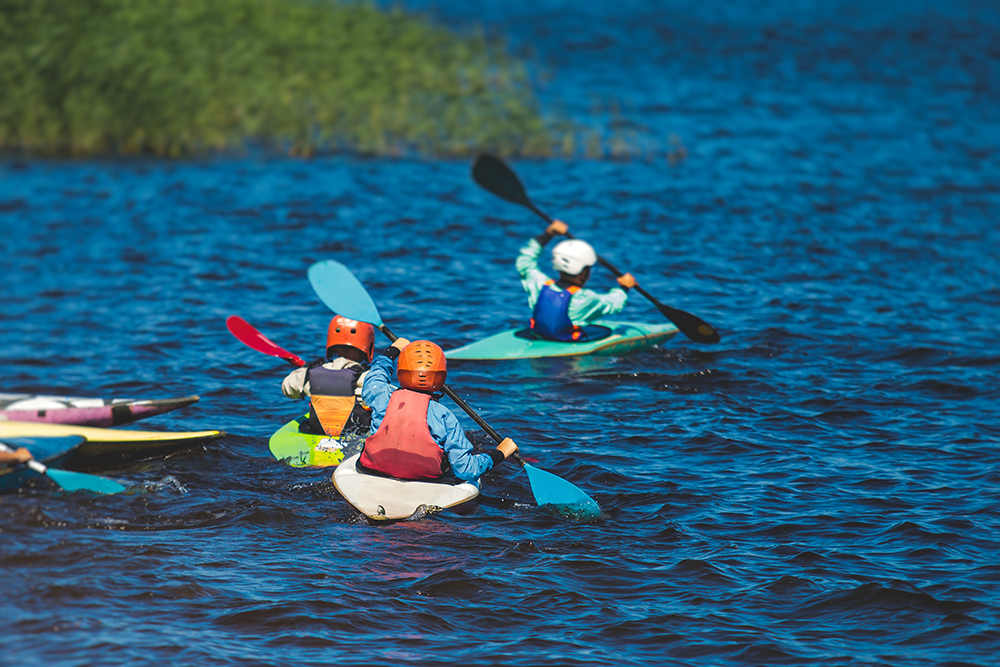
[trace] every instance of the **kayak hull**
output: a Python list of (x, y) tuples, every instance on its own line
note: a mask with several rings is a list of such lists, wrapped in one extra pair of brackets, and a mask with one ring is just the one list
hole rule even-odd
[(68, 424), (97, 427), (111, 427), (125, 424), (188, 406), (200, 400), (199, 396), (149, 400), (88, 398), (60, 396), (1, 393), (0, 398), (0, 421), (17, 421)]
[(269, 449), (276, 459), (294, 467), (329, 467), (339, 465), (350, 451), (357, 451), (363, 442), (363, 437), (332, 438), (324, 434), (320, 435), (302, 432), (301, 428), (309, 418), (307, 414), (290, 421), (272, 435), (269, 441)]
[(402, 520), (450, 508), (456, 510), (466, 507), (479, 495), (479, 481), (452, 484), (402, 480), (363, 473), (355, 467), (361, 454), (354, 454), (342, 462), (334, 471), (333, 481), (338, 491), (348, 503), (371, 520), (376, 522)]
[(101, 428), (73, 425), (12, 421), (0, 421), (0, 441), (5, 441), (9, 438), (43, 438), (73, 436), (82, 436), (87, 440), (71, 451), (64, 461), (58, 466), (68, 470), (85, 472), (125, 466), (135, 461), (168, 454), (200, 445), (225, 436), (225, 432), (216, 430), (187, 432), (167, 432)]
[(611, 335), (595, 341), (575, 342), (552, 341), (532, 338), (529, 329), (514, 329), (502, 332), (470, 344), (446, 351), (445, 358), (457, 360), (504, 360), (591, 355), (600, 356), (619, 355), (650, 348), (660, 343), (668, 341), (678, 333), (678, 329), (671, 323), (646, 323), (611, 321), (601, 321), (593, 323), (611, 328)]

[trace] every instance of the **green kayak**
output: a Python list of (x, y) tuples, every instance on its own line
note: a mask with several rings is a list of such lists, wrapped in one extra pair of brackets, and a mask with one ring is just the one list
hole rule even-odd
[(290, 421), (272, 435), (269, 441), (269, 449), (276, 459), (294, 467), (328, 467), (337, 465), (342, 462), (346, 455), (359, 450), (365, 439), (361, 437), (333, 438), (328, 436), (302, 432), (301, 428), (308, 418), (308, 413)]
[(679, 330), (671, 323), (649, 323), (600, 321), (593, 323), (612, 329), (608, 336), (599, 339), (581, 342), (565, 342), (534, 339), (529, 329), (512, 329), (446, 352), (446, 359), (467, 360), (502, 360), (585, 355), (617, 355), (648, 348), (673, 338)]

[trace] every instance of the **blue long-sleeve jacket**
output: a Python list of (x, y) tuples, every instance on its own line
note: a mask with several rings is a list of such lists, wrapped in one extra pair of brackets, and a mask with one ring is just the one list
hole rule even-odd
[[(460, 479), (470, 481), (479, 477), (493, 467), (493, 459), (485, 454), (474, 454), (472, 444), (466, 436), (458, 420), (450, 410), (433, 399), (428, 405), (427, 420), (430, 435), (445, 452), (451, 465), (453, 473)], [(362, 388), (362, 400), (372, 409), (370, 435), (377, 431), (386, 413), (392, 393), (398, 389), (391, 381), (395, 372), (395, 361), (381, 354), (375, 359), (366, 376)]]

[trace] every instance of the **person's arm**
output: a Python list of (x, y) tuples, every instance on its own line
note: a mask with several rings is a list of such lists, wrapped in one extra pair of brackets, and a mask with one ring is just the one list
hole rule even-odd
[(375, 414), (384, 415), (387, 409), (391, 395), (396, 388), (390, 383), (394, 374), (395, 358), (379, 354), (375, 359), (367, 373), (363, 384), (361, 397), (363, 402), (371, 408)]
[(33, 456), (27, 448), (23, 447), (20, 447), (11, 451), (6, 451), (0, 450), (0, 463), (24, 463), (34, 458)]
[(282, 382), (282, 392), (288, 398), (299, 399), (309, 395), (305, 390), (306, 374), (307, 370), (306, 367), (301, 367), (290, 372)]
[(368, 374), (368, 370), (364, 370), (357, 378), (355, 382), (355, 394), (362, 407), (369, 410), (370, 408), (363, 398), (363, 388), (365, 380)]
[(622, 311), (627, 303), (628, 297), (627, 290), (621, 287), (615, 287), (605, 294), (600, 294), (585, 288), (574, 294), (569, 305), (568, 315), (575, 326), (582, 326), (588, 324), (603, 317), (616, 314)]
[(431, 435), (443, 448), (451, 465), (453, 473), (460, 479), (468, 481), (474, 480), (498, 465), (517, 450), (516, 444), (509, 438), (505, 439), (497, 448), (481, 454), (474, 453), (473, 445), (468, 439), (458, 420), (450, 410), (436, 402), (431, 402), (428, 407), (428, 425)]
[(544, 233), (528, 241), (526, 245), (522, 247), (515, 263), (523, 288), (528, 294), (528, 302), (529, 308), (534, 308), (541, 290), (545, 283), (550, 280), (549, 276), (538, 269), (538, 260), (542, 252), (543, 247), (553, 236), (566, 233), (568, 229), (567, 224), (557, 220), (551, 223)]
[(390, 383), (395, 372), (395, 363), (403, 347), (409, 343), (408, 339), (399, 338), (382, 354), (377, 356), (365, 375), (362, 386), (361, 398), (364, 404), (372, 409), (371, 433), (375, 432), (386, 412), (392, 394), (397, 388)]
[(542, 248), (556, 235), (563, 235), (568, 233), (568, 225), (560, 220), (553, 220), (548, 226), (545, 232), (535, 237), (535, 239)]

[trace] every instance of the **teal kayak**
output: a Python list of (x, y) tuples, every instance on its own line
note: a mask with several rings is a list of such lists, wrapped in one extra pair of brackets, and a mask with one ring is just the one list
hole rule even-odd
[(302, 431), (301, 427), (307, 422), (308, 413), (290, 421), (272, 435), (269, 441), (269, 449), (276, 459), (294, 467), (326, 467), (338, 465), (349, 452), (358, 451), (364, 440), (362, 436), (350, 436), (343, 438), (333, 438), (324, 434), (314, 434)]
[(649, 323), (600, 321), (594, 323), (611, 329), (610, 335), (596, 340), (580, 342), (559, 342), (532, 338), (529, 329), (512, 329), (445, 352), (446, 359), (465, 360), (502, 360), (585, 355), (617, 355), (649, 348), (673, 338), (678, 332), (677, 327), (669, 323)]

